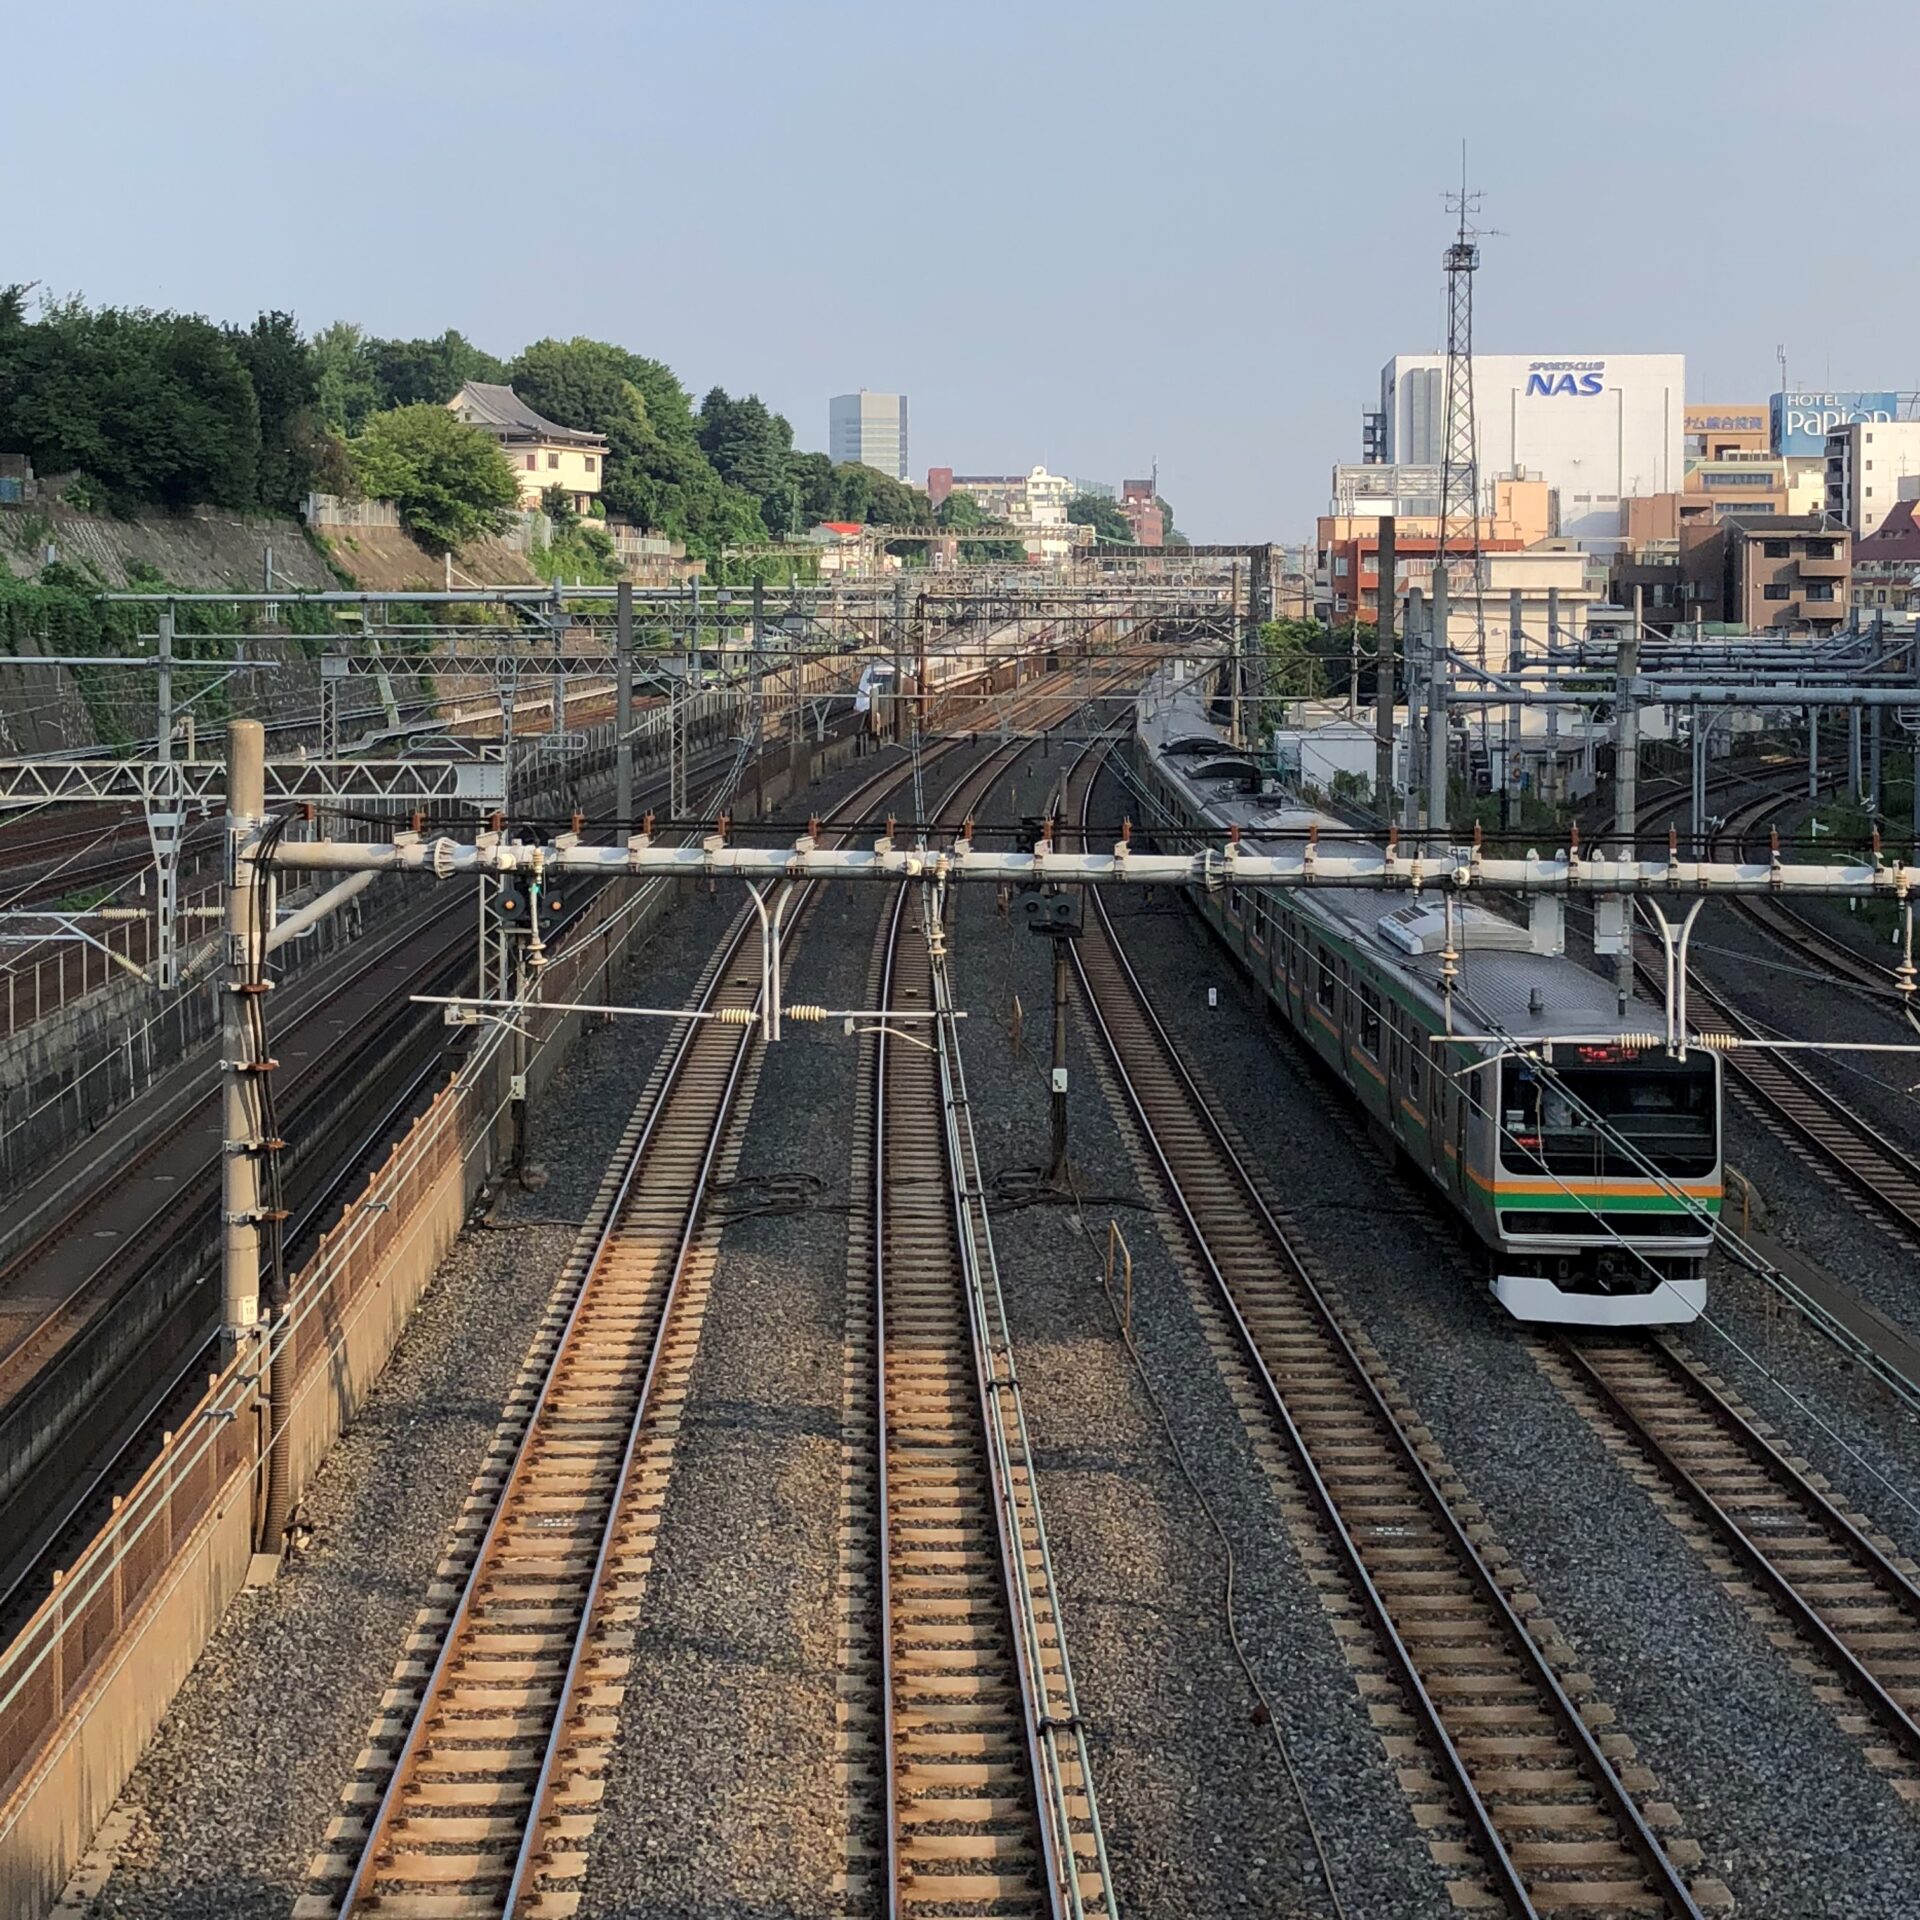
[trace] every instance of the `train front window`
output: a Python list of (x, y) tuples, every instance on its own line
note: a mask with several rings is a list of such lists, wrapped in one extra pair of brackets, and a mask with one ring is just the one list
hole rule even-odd
[(1710, 1174), (1716, 1162), (1715, 1078), (1711, 1062), (1680, 1062), (1652, 1055), (1605, 1064), (1542, 1064), (1514, 1057), (1503, 1062), (1501, 1080), (1502, 1161), (1513, 1172), (1629, 1176), (1653, 1170), (1673, 1177), (1692, 1178)]

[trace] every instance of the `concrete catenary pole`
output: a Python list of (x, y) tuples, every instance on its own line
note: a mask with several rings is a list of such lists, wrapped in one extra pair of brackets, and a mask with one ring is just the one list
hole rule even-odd
[(616, 588), (616, 748), (617, 814), (623, 837), (634, 831), (633, 696), (633, 593), (631, 581), (621, 580)]
[(1395, 712), (1395, 652), (1397, 609), (1397, 582), (1396, 525), (1393, 515), (1386, 515), (1379, 522), (1377, 613), (1376, 740), (1375, 807), (1382, 821), (1393, 819)]
[(1447, 693), (1448, 689), (1449, 582), (1444, 564), (1436, 563), (1433, 578), (1433, 592), (1427, 660), (1426, 787), (1426, 827), (1430, 833), (1439, 833), (1447, 826), (1448, 802), (1447, 782), (1448, 752)]
[(256, 892), (262, 881), (253, 861), (240, 858), (242, 846), (258, 832), (264, 819), (264, 727), (258, 720), (234, 719), (229, 734), (226, 907), (222, 1023), (223, 1125), (222, 1188), (223, 1246), (223, 1347), (228, 1357), (255, 1332), (259, 1318), (260, 1268), (260, 1157), (264, 1147), (260, 1077), (267, 1067), (257, 1056), (249, 1003), (262, 996), (262, 930), (258, 922)]
[(1426, 625), (1423, 596), (1418, 587), (1410, 590), (1406, 636), (1405, 661), (1407, 733), (1403, 805), (1403, 825), (1407, 831), (1417, 830), (1420, 825), (1424, 730), (1422, 682), (1420, 676), (1420, 649), (1425, 643)]
[[(1511, 827), (1515, 800), (1518, 793), (1523, 710), (1518, 701), (1507, 705), (1503, 735), (1501, 819), (1503, 827)], [(1510, 593), (1507, 669), (1516, 679), (1525, 669), (1524, 601), (1522, 591), (1515, 587)]]
[(905, 676), (909, 597), (908, 583), (902, 576), (894, 583), (891, 635), (893, 674), (891, 685), (891, 735), (896, 744), (904, 743), (907, 738)]
[[(1615, 776), (1616, 804), (1615, 820), (1616, 858), (1631, 858), (1636, 830), (1638, 750), (1637, 711), (1631, 685), (1638, 666), (1639, 635), (1637, 626), (1628, 630), (1620, 641), (1616, 661), (1615, 694), (1616, 759)], [(1614, 960), (1615, 986), (1623, 1001), (1632, 994), (1634, 983), (1634, 969), (1631, 903), (1623, 934), (1623, 945)]]

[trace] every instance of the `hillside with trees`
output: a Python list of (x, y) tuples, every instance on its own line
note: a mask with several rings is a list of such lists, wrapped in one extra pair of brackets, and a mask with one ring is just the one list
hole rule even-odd
[(202, 316), (46, 299), (30, 314), (26, 286), (0, 287), (0, 452), (26, 454), (42, 479), (63, 479), (70, 504), (110, 514), (206, 507), (289, 515), (314, 491), (394, 500), (410, 530), (430, 547), (448, 548), (494, 528), (516, 497), (513, 475), (491, 440), (443, 411), (467, 380), (506, 383), (543, 416), (607, 438), (603, 511), (684, 543), (693, 556), (716, 562), (722, 550), (790, 537), (823, 520), (929, 528), (933, 517), (925, 494), (869, 467), (833, 464), (825, 454), (795, 450), (791, 424), (757, 397), (713, 388), (698, 405), (665, 364), (609, 341), (540, 339), (503, 361), (451, 329), (429, 339), (380, 338), (345, 320), (306, 335), (289, 312), (265, 311), (248, 327), (216, 324)]

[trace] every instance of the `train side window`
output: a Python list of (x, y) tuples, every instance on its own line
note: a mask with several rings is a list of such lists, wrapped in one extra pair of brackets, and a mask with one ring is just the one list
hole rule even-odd
[(1337, 985), (1332, 963), (1324, 951), (1319, 952), (1315, 991), (1317, 1003), (1324, 1009), (1331, 1011), (1335, 1004)]
[(1423, 1064), (1421, 1051), (1418, 1043), (1410, 1043), (1408, 1051), (1408, 1070), (1407, 1079), (1409, 1096), (1417, 1104), (1421, 1101), (1423, 1088)]
[(1380, 1040), (1381, 1022), (1378, 998), (1371, 986), (1362, 984), (1358, 990), (1361, 1005), (1359, 1027), (1359, 1043), (1362, 1049), (1377, 1059), (1380, 1054)]

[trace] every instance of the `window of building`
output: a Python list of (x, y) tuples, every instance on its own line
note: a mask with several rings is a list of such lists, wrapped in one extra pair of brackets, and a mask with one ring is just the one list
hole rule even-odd
[(1767, 539), (1763, 545), (1764, 556), (1768, 558), (1787, 558), (1790, 551), (1790, 543), (1783, 539)]
[(535, 470), (537, 463), (537, 456), (530, 453), (525, 456), (525, 468), (528, 470)]
[(557, 469), (560, 463), (558, 452), (548, 451), (546, 458), (547, 466), (550, 470)]
[(1791, 597), (1788, 585), (1769, 583), (1763, 587), (1763, 597), (1770, 601), (1784, 601)]
[(1807, 556), (1811, 558), (1828, 559), (1834, 558), (1837, 550), (1835, 541), (1827, 540), (1813, 540), (1808, 542), (1806, 548)]
[(1835, 597), (1835, 589), (1831, 582), (1813, 582), (1806, 585), (1804, 589), (1804, 596), (1808, 601), (1831, 602)]
[(1335, 557), (1334, 570), (1336, 577), (1342, 577), (1349, 574), (1349, 556), (1342, 554)]
[(592, 473), (596, 471), (597, 463), (596, 456), (589, 454), (584, 457), (585, 472)]

